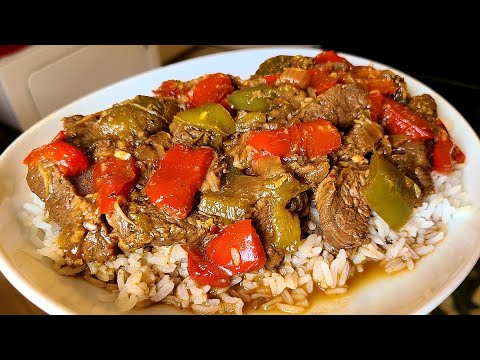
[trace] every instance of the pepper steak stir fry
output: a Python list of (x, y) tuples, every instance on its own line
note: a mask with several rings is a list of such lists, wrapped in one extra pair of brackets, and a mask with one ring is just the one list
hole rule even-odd
[(428, 94), (411, 97), (402, 78), (390, 71), (353, 65), (332, 51), (324, 51), (314, 58), (299, 56), (277, 56), (266, 60), (247, 81), (222, 73), (209, 74), (187, 82), (168, 80), (154, 91), (155, 97), (139, 96), (115, 105), (110, 109), (86, 116), (77, 115), (63, 119), (64, 129), (51, 142), (32, 151), (23, 161), (28, 167), (27, 181), (32, 191), (45, 202), (50, 218), (61, 226), (59, 243), (68, 266), (78, 266), (86, 262), (103, 263), (122, 251), (127, 253), (139, 248), (182, 243), (187, 251), (189, 275), (200, 285), (227, 286), (232, 275), (253, 271), (265, 266), (270, 269), (277, 267), (287, 253), (295, 251), (306, 231), (313, 200), (318, 208), (320, 229), (331, 250), (353, 249), (366, 242), (367, 223), (373, 209), (396, 231), (403, 226), (422, 197), (434, 191), (430, 174), (433, 169), (444, 174), (451, 172), (455, 163), (463, 163), (466, 157), (453, 142), (437, 114), (435, 100)]

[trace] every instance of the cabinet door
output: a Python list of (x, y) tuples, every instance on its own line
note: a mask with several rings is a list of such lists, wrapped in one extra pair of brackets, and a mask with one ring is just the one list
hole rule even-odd
[(40, 118), (44, 117), (61, 106), (65, 105), (78, 98), (102, 87), (156, 67), (160, 65), (158, 51), (147, 46), (137, 45), (95, 45), (84, 47), (41, 68), (32, 73), (28, 80), (28, 85)]

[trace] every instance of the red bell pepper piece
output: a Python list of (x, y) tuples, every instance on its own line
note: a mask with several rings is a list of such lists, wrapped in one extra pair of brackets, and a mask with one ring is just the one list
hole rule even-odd
[(52, 161), (56, 164), (60, 171), (65, 176), (73, 176), (86, 169), (89, 165), (88, 159), (81, 149), (73, 145), (60, 141), (55, 141), (39, 147), (30, 152), (30, 153), (23, 161), (24, 164), (30, 167), (35, 166), (40, 160), (44, 159)]
[(152, 177), (147, 183), (145, 187), (145, 191), (150, 201), (163, 211), (168, 215), (179, 220), (184, 219), (192, 209), (195, 194), (200, 187), (205, 177), (209, 167), (213, 159), (214, 153), (211, 148), (200, 148), (192, 149), (180, 144), (176, 144), (167, 152), (164, 158), (160, 163), (158, 168)]
[(263, 76), (263, 80), (264, 78), (266, 82), (266, 85), (271, 86), (275, 84), (279, 78), (280, 78), (281, 74), (271, 74), (273, 75), (269, 75)]
[(357, 81), (366, 85), (368, 91), (378, 91), (384, 95), (391, 95), (397, 91), (397, 87), (392, 79), (384, 77), (384, 73), (382, 71), (375, 69), (371, 67), (363, 66), (358, 66), (353, 69), (349, 74)]
[(383, 111), (382, 106), (383, 108), (383, 104), (384, 98), (380, 92), (374, 91), (375, 92), (370, 92), (368, 96), (369, 100), (369, 105), (370, 117), (372, 121), (378, 122), (381, 116)]
[(351, 65), (345, 58), (339, 56), (336, 52), (332, 50), (328, 50), (321, 53), (316, 56), (313, 60), (316, 64), (320, 64), (332, 62), (348, 64)]
[(320, 95), (338, 83), (338, 79), (334, 78), (330, 76), (330, 70), (327, 68), (318, 68), (316, 69), (312, 69), (308, 70), (311, 78), (310, 84), (309, 86), (314, 90), (316, 95)]
[(321, 119), (293, 125), (275, 130), (267, 130), (254, 133), (246, 143), (255, 149), (254, 159), (267, 155), (278, 156), (283, 159), (289, 155), (294, 154), (304, 154), (310, 158), (325, 155), (337, 149), (341, 146), (341, 138), (337, 129), (331, 122)]
[(66, 138), (66, 132), (65, 130), (61, 130), (52, 140), (51, 142), (62, 141)]
[(450, 137), (446, 128), (440, 119), (436, 119), (436, 124), (441, 128), (438, 132), (438, 136), (434, 145), (432, 156), (432, 164), (435, 171), (446, 174), (453, 171), (453, 165), (456, 163), (464, 163), (465, 159), (464, 153), (455, 145)]
[(201, 286), (208, 285), (214, 287), (227, 287), (229, 284), (229, 276), (226, 271), (220, 268), (208, 260), (204, 258), (198, 253), (193, 249), (186, 246), (181, 246), (186, 250), (188, 254), (188, 265), (187, 269), (190, 276), (197, 284)]
[(209, 75), (195, 85), (188, 93), (191, 107), (197, 107), (211, 102), (222, 104), (226, 97), (234, 91), (230, 77), (224, 74), (219, 73), (215, 74)]
[(256, 158), (267, 155), (273, 155), (278, 156), (282, 158), (286, 157), (291, 151), (291, 143), (290, 134), (287, 128), (282, 128), (275, 130), (268, 130), (262, 131), (255, 133), (251, 136), (246, 144), (251, 146), (255, 149), (255, 153), (254, 158)]
[(252, 225), (250, 219), (235, 222), (227, 227), (216, 237), (207, 243), (205, 248), (206, 252), (206, 257), (214, 264), (227, 271), (228, 275), (232, 275), (254, 271), (263, 267), (266, 261), (266, 255), (261, 241), (256, 231)]
[(173, 97), (177, 99), (178, 99), (187, 92), (185, 90), (181, 81), (173, 80), (167, 80), (162, 83), (156, 90), (153, 90), (153, 92), (156, 96), (163, 97)]
[(341, 137), (336, 127), (329, 121), (321, 119), (301, 123), (299, 126), (300, 135), (302, 140), (302, 148), (308, 158), (313, 158), (313, 157), (326, 155), (331, 152), (341, 147)]
[(114, 157), (109, 157), (95, 163), (93, 173), (94, 189), (98, 194), (97, 203), (100, 213), (103, 214), (113, 211), (115, 202), (118, 201), (124, 201), (130, 191), (137, 182), (140, 172), (135, 163), (135, 161), (132, 156), (128, 160), (124, 160)]
[(382, 118), (386, 125), (386, 129), (389, 134), (400, 134), (405, 135), (414, 140), (425, 140), (434, 138), (434, 133), (427, 120), (415, 113), (405, 106), (404, 106), (389, 98), (385, 98), (383, 106), (383, 113)]
[(397, 87), (392, 79), (382, 78), (380, 79), (366, 79), (365, 82), (369, 91), (376, 90), (385, 95), (390, 95), (396, 92), (397, 91)]

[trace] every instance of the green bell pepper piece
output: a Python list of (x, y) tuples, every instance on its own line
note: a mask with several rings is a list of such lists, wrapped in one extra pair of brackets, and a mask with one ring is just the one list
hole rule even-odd
[(374, 211), (388, 224), (390, 228), (396, 231), (400, 229), (408, 220), (413, 210), (417, 197), (416, 187), (414, 182), (406, 176), (395, 166), (376, 153), (371, 157), (370, 170), (368, 177), (368, 182), (363, 190), (365, 198), (370, 208)]
[(275, 91), (272, 87), (262, 85), (262, 86), (241, 89), (234, 92), (227, 99), (229, 104), (235, 109), (240, 110), (260, 112), (267, 112), (273, 108), (273, 104), (271, 103), (271, 99), (278, 96)]
[(297, 248), (300, 242), (301, 234), (300, 221), (298, 215), (291, 212), (279, 203), (274, 203), (272, 210), (272, 218), (271, 216), (273, 230), (274, 242), (275, 247), (289, 252), (294, 252)]
[(198, 209), (204, 213), (221, 217), (234, 221), (247, 218), (251, 214), (252, 204), (247, 200), (236, 197), (228, 196), (219, 192), (206, 192), (201, 196), (199, 206), (198, 204)]
[(214, 103), (208, 103), (196, 108), (187, 110), (178, 114), (174, 117), (174, 121), (194, 126), (198, 128), (214, 132), (223, 136), (227, 136), (233, 134), (235, 131), (235, 123), (229, 112), (221, 105)]
[(261, 112), (251, 112), (243, 114), (243, 116), (238, 116), (236, 120), (236, 130), (239, 131), (246, 131), (260, 126), (266, 123), (266, 114)]
[(280, 55), (268, 59), (263, 62), (259, 67), (255, 74), (262, 76), (280, 73), (284, 71), (287, 68), (291, 66), (294, 56)]

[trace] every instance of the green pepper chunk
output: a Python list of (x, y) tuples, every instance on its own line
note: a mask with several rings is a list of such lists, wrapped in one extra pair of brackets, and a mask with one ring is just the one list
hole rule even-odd
[(260, 112), (267, 112), (273, 108), (272, 99), (278, 96), (275, 91), (272, 87), (262, 85), (262, 86), (241, 89), (234, 92), (227, 99), (229, 104), (235, 109), (240, 110)]
[(264, 186), (271, 200), (271, 206), (272, 208), (271, 217), (275, 247), (290, 252), (294, 252), (297, 248), (300, 242), (301, 234), (300, 221), (298, 215), (291, 212), (286, 208), (287, 203), (294, 197), (307, 190), (308, 186), (299, 182), (289, 174), (281, 174), (268, 179)]
[(187, 110), (178, 114), (174, 117), (174, 121), (192, 126), (219, 134), (223, 136), (227, 136), (233, 134), (235, 131), (235, 123), (229, 112), (221, 105), (214, 103), (208, 103), (196, 108)]
[(310, 68), (314, 65), (312, 57), (306, 57), (298, 55), (295, 56), (279, 55), (270, 58), (264, 61), (259, 67), (255, 74), (259, 76), (263, 76), (282, 73), (286, 68), (293, 67), (302, 69), (306, 69)]
[(233, 175), (220, 192), (205, 192), (200, 199), (199, 210), (207, 214), (219, 216), (234, 221), (251, 217), (254, 205), (259, 199), (264, 198), (268, 201), (268, 206), (270, 226), (272, 230), (274, 247), (290, 252), (295, 251), (299, 244), (301, 235), (300, 221), (298, 215), (291, 212), (286, 208), (287, 203), (294, 197), (307, 190), (308, 186), (303, 184), (288, 173), (284, 173), (270, 177), (263, 177), (240, 175)]
[(243, 116), (238, 116), (236, 120), (236, 130), (239, 131), (247, 131), (253, 128), (260, 128), (261, 126), (262, 125), (266, 123), (266, 114), (261, 112), (250, 112), (248, 113), (244, 113)]
[(292, 61), (295, 56), (280, 55), (272, 57), (264, 61), (259, 67), (255, 74), (262, 76), (280, 73), (284, 71), (286, 68), (291, 67)]
[(294, 178), (289, 174), (284, 173), (284, 174), (277, 175), (267, 179), (264, 184), (264, 190), (275, 202), (284, 206), (285, 207), (290, 200), (294, 197), (307, 190), (308, 190), (308, 186), (300, 182)]
[(289, 174), (285, 173), (269, 177), (238, 176), (226, 187), (231, 193), (249, 200), (253, 203), (260, 198), (267, 198), (269, 201), (270, 214), (269, 215), (273, 231), (273, 244), (278, 248), (290, 252), (295, 251), (299, 244), (301, 235), (300, 221), (298, 215), (290, 212), (286, 207), (287, 204), (291, 199), (309, 189), (307, 185), (301, 183)]
[(141, 137), (145, 132), (152, 133), (165, 129), (168, 125), (165, 121), (157, 116), (127, 103), (128, 104), (113, 107), (105, 111), (103, 115), (96, 125), (96, 131), (98, 128), (98, 137), (110, 136), (120, 139), (126, 139), (134, 136)]
[(201, 212), (211, 215), (222, 217), (234, 221), (250, 217), (252, 211), (250, 201), (236, 197), (228, 196), (219, 192), (206, 192), (201, 196), (198, 208)]
[(275, 247), (289, 252), (294, 252), (297, 248), (300, 242), (301, 234), (300, 221), (298, 215), (293, 213), (286, 209), (283, 205), (277, 203), (273, 206), (271, 219), (272, 219), (274, 242)]
[(163, 99), (161, 100), (155, 97), (151, 97), (142, 95), (137, 95), (132, 101), (133, 104), (137, 104), (165, 120), (170, 123), (174, 116), (174, 115), (178, 113), (179, 109), (176, 101), (169, 99)]
[(377, 213), (389, 226), (393, 230), (398, 231), (407, 222), (413, 210), (417, 197), (415, 183), (401, 172), (398, 168), (386, 160), (376, 153), (371, 157), (370, 170), (368, 177), (368, 182), (363, 191), (366, 200), (371, 209)]

